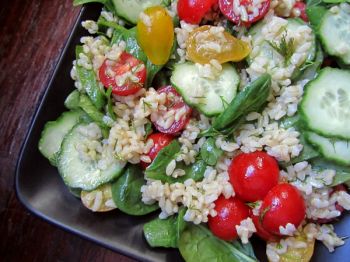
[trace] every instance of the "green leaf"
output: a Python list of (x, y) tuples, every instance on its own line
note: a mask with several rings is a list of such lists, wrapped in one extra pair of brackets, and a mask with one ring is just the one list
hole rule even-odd
[(320, 157), (312, 160), (311, 163), (313, 169), (323, 171), (321, 170), (331, 169), (336, 171), (336, 174), (333, 180), (333, 182), (331, 186), (335, 186), (340, 184), (345, 183), (350, 181), (350, 167), (348, 166), (344, 166), (333, 163), (326, 160)]
[(78, 90), (74, 90), (68, 95), (64, 102), (65, 107), (71, 110), (78, 109), (79, 107), (80, 94)]
[(288, 129), (292, 127), (297, 128), (299, 125), (300, 121), (300, 117), (297, 113), (296, 115), (289, 117), (285, 117), (282, 119), (281, 120), (279, 125), (281, 128)]
[[(105, 102), (105, 97), (104, 92), (101, 91), (97, 81), (95, 73), (92, 69), (90, 70), (86, 69), (82, 66), (76, 65), (76, 68), (79, 79), (82, 85), (92, 102), (98, 110), (102, 109), (104, 107), (106, 100)], [(79, 54), (83, 53), (83, 47), (78, 45), (77, 47), (76, 45), (76, 56), (77, 60), (79, 58)]]
[(110, 119), (116, 120), (116, 116), (114, 111), (113, 109), (113, 105), (111, 97), (112, 92), (113, 88), (111, 87), (106, 91), (107, 105), (107, 111), (108, 115), (112, 118)]
[(141, 201), (142, 195), (141, 188), (145, 183), (144, 176), (142, 170), (136, 165), (129, 165), (125, 172), (117, 181), (112, 184), (112, 197), (118, 208), (119, 209), (126, 214), (138, 216), (147, 214), (153, 212), (159, 208), (157, 204), (147, 205)]
[(182, 256), (186, 262), (210, 261), (221, 262), (250, 262), (257, 261), (256, 259), (248, 254), (246, 249), (219, 239), (214, 236), (208, 229), (202, 226), (198, 225), (190, 224), (181, 235), (179, 242), (179, 249)]
[(247, 86), (235, 97), (224, 111), (215, 119), (213, 123), (212, 128), (219, 131), (223, 130), (228, 127), (233, 128), (237, 125), (231, 126), (237, 121), (240, 123), (239, 119), (250, 113), (261, 109), (264, 104), (265, 104), (269, 94), (270, 93), (271, 77), (269, 74), (264, 74), (258, 78)]
[(181, 208), (178, 215), (169, 217), (167, 219), (163, 219), (157, 218), (145, 224), (143, 228), (144, 235), (148, 244), (152, 247), (167, 247), (178, 248), (178, 241), (184, 229), (185, 229), (186, 223), (183, 218), (185, 212), (185, 208)]
[(95, 122), (101, 127), (104, 128), (108, 128), (108, 126), (104, 121), (104, 114), (97, 109), (94, 105), (90, 98), (86, 95), (84, 94), (80, 94), (79, 103), (79, 107)]
[(282, 36), (280, 41), (279, 43), (271, 41), (268, 41), (268, 44), (277, 52), (284, 58), (284, 63), (286, 67), (289, 63), (291, 58), (295, 51), (295, 47), (294, 38), (290, 38), (287, 42), (287, 36), (286, 31)]
[(146, 138), (153, 132), (152, 125), (149, 121), (147, 124), (146, 122), (145, 129), (145, 138)]
[(155, 65), (148, 59), (146, 55), (138, 44), (137, 40), (137, 36), (136, 27), (134, 27), (128, 30), (121, 26), (115, 23), (101, 20), (100, 24), (101, 23), (115, 29), (113, 37), (111, 41), (111, 44), (117, 43), (122, 40), (126, 42), (126, 51), (134, 56), (138, 59), (144, 62), (147, 70), (147, 86), (150, 86), (152, 82), (154, 77), (163, 66), (164, 65)]
[(83, 5), (83, 4), (92, 3), (99, 3), (104, 4), (109, 0), (74, 0), (73, 3), (74, 6)]
[(249, 241), (247, 244), (243, 244), (241, 241), (237, 240), (232, 242), (233, 246), (234, 246), (238, 249), (244, 251), (244, 253), (255, 259), (257, 259), (255, 255), (253, 247), (251, 243)]
[(202, 146), (200, 152), (201, 157), (207, 164), (212, 166), (216, 165), (217, 162), (219, 158), (223, 153), (224, 152), (220, 149), (216, 147), (214, 138), (211, 137), (207, 139)]
[(307, 6), (306, 11), (307, 15), (309, 19), (310, 23), (316, 32), (318, 32), (319, 27), (321, 24), (323, 18), (327, 11), (327, 8), (323, 6), (318, 5), (314, 4), (316, 5)]

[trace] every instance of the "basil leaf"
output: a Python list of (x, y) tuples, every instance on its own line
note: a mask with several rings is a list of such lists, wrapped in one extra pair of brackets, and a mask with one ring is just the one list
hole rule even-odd
[[(104, 92), (101, 91), (97, 81), (95, 73), (92, 69), (90, 70), (83, 68), (85, 67), (79, 66), (77, 63), (76, 67), (77, 73), (80, 81), (87, 94), (96, 108), (99, 110), (103, 108), (105, 104), (105, 97)], [(76, 45), (76, 58), (78, 59), (80, 54), (83, 53), (83, 47), (78, 45), (77, 47)]]
[(247, 86), (234, 98), (228, 106), (214, 121), (212, 127), (213, 128), (220, 131), (228, 127), (241, 117), (249, 113), (260, 109), (265, 104), (269, 94), (270, 90), (271, 80), (271, 76), (268, 74), (264, 74), (258, 78)]
[(181, 208), (177, 216), (172, 216), (166, 219), (157, 218), (145, 224), (143, 228), (144, 235), (148, 244), (152, 247), (167, 247), (178, 248), (178, 241), (180, 237), (183, 230), (185, 229), (186, 223), (183, 218), (185, 212), (185, 208)]
[(219, 158), (223, 153), (224, 152), (220, 149), (216, 147), (214, 138), (211, 137), (207, 139), (202, 146), (200, 152), (201, 157), (207, 164), (212, 166), (216, 164)]
[(127, 214), (136, 216), (143, 215), (153, 212), (159, 208), (157, 204), (147, 205), (141, 201), (142, 195), (141, 188), (145, 183), (144, 176), (142, 170), (138, 166), (134, 165), (130, 165), (125, 172), (117, 181), (112, 184), (112, 197), (118, 208), (123, 212)]
[(202, 226), (198, 225), (194, 225), (190, 224), (181, 235), (179, 242), (179, 249), (182, 256), (186, 262), (208, 261), (225, 262), (253, 262), (258, 261), (253, 257), (248, 254), (246, 250), (240, 247), (219, 239), (214, 236), (208, 229)]
[(326, 160), (322, 158), (316, 158), (311, 161), (311, 162), (313, 169), (322, 171), (323, 170), (327, 169), (331, 169), (336, 171), (336, 174), (333, 180), (333, 182), (331, 186), (335, 186), (340, 184), (345, 183), (350, 181), (350, 167), (348, 166), (344, 166), (333, 163)]
[(154, 77), (163, 66), (164, 65), (154, 65), (147, 57), (140, 47), (137, 42), (137, 37), (136, 26), (128, 30), (121, 26), (115, 23), (106, 21), (100, 18), (100, 24), (111, 27), (115, 29), (113, 37), (111, 41), (111, 44), (117, 43), (122, 40), (126, 42), (126, 51), (131, 54), (138, 59), (144, 62), (147, 72), (147, 81), (146, 86), (150, 86), (152, 82)]

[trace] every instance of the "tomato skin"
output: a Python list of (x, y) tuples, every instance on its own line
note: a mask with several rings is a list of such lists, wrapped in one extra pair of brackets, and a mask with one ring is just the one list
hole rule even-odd
[(250, 202), (254, 202), (258, 200), (262, 200), (266, 195), (270, 189), (277, 185), (279, 177), (279, 168), (276, 160), (264, 152), (257, 151), (252, 153), (241, 153), (232, 160), (228, 170), (230, 178), (230, 182), (235, 190), (237, 197), (244, 201)]
[(158, 131), (163, 133), (170, 134), (176, 134), (183, 129), (184, 129), (190, 120), (191, 112), (192, 114), (192, 109), (186, 104), (184, 102), (182, 98), (172, 86), (164, 86), (157, 90), (158, 93), (165, 93), (167, 94), (171, 93), (174, 95), (175, 99), (174, 101), (166, 101), (166, 107), (170, 110), (176, 110), (185, 107), (186, 112), (183, 117), (177, 121), (174, 121), (174, 122), (170, 127), (166, 129), (163, 127), (157, 124), (157, 122), (153, 122), (154, 125)]
[[(253, 13), (248, 11), (248, 20), (246, 21), (242, 21), (240, 17), (240, 16), (235, 15), (234, 11), (233, 10), (233, 0), (219, 0), (219, 7), (221, 11), (228, 19), (236, 24), (241, 24), (245, 26), (249, 26), (253, 23), (257, 21), (262, 19), (265, 16), (269, 9), (271, 0), (267, 0), (261, 3), (261, 6), (259, 10), (259, 14), (255, 17), (254, 17)], [(239, 0), (240, 4), (241, 5), (247, 7), (251, 4), (252, 4), (252, 0)]]
[(177, 9), (178, 13), (180, 19), (185, 21), (187, 23), (195, 24), (199, 24), (204, 16), (205, 16), (205, 14), (209, 12), (214, 4), (217, 3), (217, 0), (179, 0), (177, 5)]
[(221, 195), (215, 202), (215, 209), (218, 214), (214, 217), (209, 216), (208, 225), (213, 234), (218, 237), (224, 240), (228, 241), (237, 238), (237, 232), (235, 226), (240, 224), (241, 221), (249, 217), (250, 209), (241, 201), (237, 198), (233, 197), (234, 198), (225, 199), (225, 197)]
[[(125, 96), (133, 94), (138, 92), (142, 87), (146, 80), (146, 69), (144, 63), (133, 56), (127, 52), (123, 52), (117, 61), (113, 63), (111, 60), (106, 59), (99, 69), (99, 76), (100, 80), (107, 90), (108, 88), (112, 87), (112, 92), (117, 95), (121, 96)], [(139, 79), (138, 83), (134, 83), (128, 78), (123, 85), (119, 86), (115, 80), (115, 76), (110, 76), (108, 73), (108, 69), (114, 72), (117, 77), (139, 66), (143, 66), (145, 68), (133, 74)], [(107, 64), (112, 63), (112, 66)]]
[(297, 228), (301, 223), (304, 219), (306, 214), (306, 209), (304, 200), (297, 188), (290, 184), (286, 183), (282, 183), (277, 185), (269, 191), (263, 201), (262, 205), (260, 209), (260, 218), (264, 229), (273, 234), (280, 235), (279, 227), (281, 226), (285, 227), (289, 223), (293, 224)]
[(257, 231), (256, 234), (262, 239), (266, 241), (270, 241), (275, 242), (279, 240), (279, 237), (273, 234), (272, 234), (265, 229), (264, 228), (261, 223), (259, 216), (252, 215), (251, 217)]
[(309, 21), (308, 17), (306, 13), (306, 4), (303, 2), (296, 2), (294, 6), (293, 7), (293, 8), (298, 10), (300, 11), (300, 15), (299, 16), (303, 21), (307, 22)]
[[(150, 135), (149, 135), (147, 140), (153, 140), (153, 146), (147, 154), (151, 159), (153, 161), (156, 157), (160, 150), (166, 146), (171, 143), (174, 138), (173, 136), (167, 134), (159, 133), (154, 133)], [(140, 163), (141, 167), (146, 168), (150, 165), (150, 163), (146, 163), (142, 161)]]

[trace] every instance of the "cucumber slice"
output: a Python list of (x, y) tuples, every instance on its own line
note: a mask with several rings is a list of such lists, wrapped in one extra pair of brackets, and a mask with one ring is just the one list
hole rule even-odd
[(134, 24), (136, 24), (138, 20), (139, 16), (140, 13), (145, 9), (149, 7), (154, 6), (161, 5), (163, 1), (161, 0), (146, 0), (148, 1), (140, 0), (113, 0), (113, 4), (114, 4), (117, 15), (121, 17)]
[(300, 112), (301, 118), (307, 127), (318, 134), (330, 137), (337, 137), (345, 139), (350, 139), (350, 127), (349, 123), (350, 117), (350, 71), (331, 68), (325, 68), (320, 71), (318, 76), (307, 84), (305, 93), (300, 104)]
[[(303, 27), (310, 27), (305, 22), (297, 18), (288, 19), (276, 18), (287, 24), (281, 28), (276, 35), (275, 38), (280, 40), (271, 39), (267, 37), (270, 33), (263, 34), (262, 32), (272, 30), (269, 28), (274, 26), (273, 25), (267, 24), (265, 20), (258, 23), (250, 29), (248, 35), (252, 37), (251, 43), (252, 45), (252, 51), (247, 58), (248, 65), (252, 65), (255, 61), (257, 65), (262, 66), (266, 73), (269, 73), (273, 78), (273, 80), (282, 81), (289, 79), (295, 80), (311, 62), (315, 59), (316, 51), (316, 39), (314, 33), (311, 33), (311, 45), (307, 50), (303, 51), (298, 50), (298, 48), (307, 42), (299, 40), (295, 46), (295, 39), (293, 47), (286, 47), (282, 45), (282, 40), (284, 36), (286, 40), (286, 45), (288, 42), (287, 37), (296, 32)], [(276, 44), (280, 49), (285, 50), (292, 48), (296, 49), (293, 53), (289, 61), (285, 61), (285, 57), (283, 56), (271, 45)], [(292, 60), (300, 55), (304, 58), (295, 65), (293, 61), (293, 68), (290, 60)], [(256, 70), (252, 68), (254, 72)], [(275, 22), (278, 23), (277, 19)], [(310, 30), (312, 32), (311, 27)], [(264, 61), (262, 65), (262, 61)]]
[(309, 142), (315, 146), (326, 159), (334, 161), (340, 164), (350, 165), (350, 141), (346, 140), (341, 140), (333, 138), (329, 138), (321, 136), (316, 133), (312, 132), (306, 132), (306, 137)]
[(219, 114), (224, 111), (226, 105), (230, 103), (236, 95), (237, 90), (240, 80), (239, 76), (235, 68), (231, 64), (227, 63), (222, 65), (222, 71), (218, 77), (214, 80), (206, 78), (200, 76), (197, 67), (192, 63), (184, 63), (176, 65), (171, 77), (171, 83), (182, 96), (186, 103), (196, 108), (207, 116), (214, 116)]
[(126, 163), (125, 162), (121, 162), (115, 159), (112, 151), (104, 151), (105, 155), (102, 157), (108, 159), (113, 158), (113, 162), (103, 170), (99, 168), (97, 161), (90, 161), (84, 160), (80, 157), (80, 153), (77, 149), (77, 145), (84, 143), (86, 138), (79, 133), (79, 128), (87, 124), (78, 124), (66, 135), (63, 141), (58, 159), (58, 169), (66, 185), (72, 188), (79, 188), (83, 190), (89, 191), (116, 178), (121, 174)]
[(65, 112), (55, 121), (50, 121), (46, 123), (44, 128), (41, 134), (41, 138), (40, 138), (38, 147), (40, 152), (48, 159), (52, 165), (57, 166), (57, 156), (61, 146), (64, 137), (79, 121), (84, 112), (80, 111), (68, 111), (70, 112)]
[(319, 29), (319, 35), (322, 43), (325, 50), (328, 54), (333, 55), (337, 57), (345, 64), (350, 65), (350, 5), (345, 3), (338, 6), (334, 7), (336, 11), (328, 10), (322, 20)]

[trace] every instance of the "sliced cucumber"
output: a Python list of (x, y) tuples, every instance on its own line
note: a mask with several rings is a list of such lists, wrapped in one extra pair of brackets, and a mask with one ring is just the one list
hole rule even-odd
[(269, 39), (261, 32), (271, 30), (268, 28), (269, 24), (266, 24), (265, 20), (258, 23), (250, 29), (248, 35), (252, 37), (251, 43), (253, 52), (246, 58), (249, 65), (258, 60), (260, 65), (262, 60), (267, 62), (261, 66), (272, 76), (281, 74), (282, 69), (284, 73), (284, 78), (278, 77), (279, 81), (290, 79), (296, 79), (301, 74), (308, 64), (309, 64), (315, 59), (316, 49), (316, 39), (314, 34), (312, 32), (311, 40), (312, 43), (308, 50), (301, 52), (304, 56), (303, 60), (298, 62), (298, 65), (294, 65), (294, 70), (290, 71), (291, 60), (286, 61), (285, 57), (280, 54), (273, 46), (273, 44), (283, 50), (294, 48), (293, 55), (297, 52), (296, 48), (303, 45), (306, 42), (299, 42), (295, 47), (295, 39), (294, 42), (294, 46), (288, 47), (283, 46), (282, 39), (285, 38), (287, 45), (290, 40), (287, 40), (288, 36), (298, 31), (299, 28), (308, 26), (302, 19), (293, 18), (284, 20), (287, 21), (286, 26), (282, 27), (275, 38), (281, 40)]
[[(319, 35), (322, 43), (325, 50), (328, 54), (336, 56), (345, 64), (350, 65), (350, 5), (344, 3), (331, 9), (327, 11), (321, 22), (319, 29)], [(332, 9), (338, 11), (331, 11)]]
[(326, 159), (334, 161), (340, 164), (350, 165), (350, 141), (346, 140), (341, 140), (333, 138), (329, 138), (321, 136), (316, 133), (312, 132), (306, 132), (306, 137), (308, 141), (316, 147), (317, 147), (320, 152)]
[(79, 121), (84, 112), (80, 111), (68, 111), (70, 112), (65, 112), (55, 121), (50, 121), (46, 123), (44, 128), (42, 132), (38, 147), (40, 152), (48, 159), (52, 165), (57, 166), (57, 156), (61, 146), (64, 137)]
[(182, 96), (186, 103), (196, 108), (207, 116), (214, 116), (219, 114), (224, 111), (226, 105), (228, 105), (232, 100), (235, 97), (240, 80), (239, 76), (235, 68), (231, 64), (227, 63), (222, 66), (222, 70), (219, 76), (214, 80), (206, 78), (200, 76), (197, 67), (192, 63), (184, 63), (176, 65), (171, 77), (171, 83)]
[(301, 118), (307, 127), (318, 134), (330, 137), (337, 137), (345, 139), (350, 139), (350, 127), (349, 123), (350, 119), (350, 71), (331, 68), (323, 68), (315, 79), (307, 84), (305, 93), (300, 104), (300, 112)]
[(121, 17), (134, 24), (136, 24), (138, 20), (139, 16), (140, 13), (145, 9), (149, 7), (154, 6), (161, 5), (163, 1), (161, 0), (113, 0), (113, 1), (117, 15)]
[(84, 160), (80, 157), (80, 153), (77, 149), (77, 145), (84, 143), (86, 138), (79, 133), (79, 127), (87, 125), (85, 124), (78, 124), (66, 135), (63, 141), (58, 159), (58, 169), (66, 185), (72, 188), (79, 188), (88, 191), (92, 190), (105, 183), (109, 182), (117, 177), (122, 173), (125, 162), (121, 162), (115, 159), (112, 151), (106, 151), (103, 157), (107, 159), (114, 158), (113, 162), (105, 169), (100, 169), (97, 161), (90, 161)]

